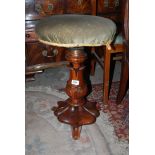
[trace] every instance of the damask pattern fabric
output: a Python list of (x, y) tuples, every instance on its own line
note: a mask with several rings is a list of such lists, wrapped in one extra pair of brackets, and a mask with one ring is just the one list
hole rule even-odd
[(101, 17), (89, 15), (83, 15), (68, 14), (64, 15), (53, 15), (53, 16), (42, 19), (36, 26), (36, 33), (40, 42), (51, 45), (65, 47), (70, 47), (89, 46), (94, 46), (109, 45), (113, 40), (114, 36), (116, 32), (116, 26), (114, 22), (109, 19)]

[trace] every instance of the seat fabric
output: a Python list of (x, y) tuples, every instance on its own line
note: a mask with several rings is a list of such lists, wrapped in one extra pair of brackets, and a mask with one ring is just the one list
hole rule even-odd
[(97, 16), (87, 15), (67, 14), (63, 14), (65, 15), (53, 15), (40, 20), (38, 24), (36, 26), (36, 34), (38, 37), (39, 41), (44, 43), (50, 45), (65, 47), (72, 47), (91, 46), (98, 46), (110, 44), (113, 40), (114, 36), (116, 32), (116, 26), (114, 22), (109, 19)]

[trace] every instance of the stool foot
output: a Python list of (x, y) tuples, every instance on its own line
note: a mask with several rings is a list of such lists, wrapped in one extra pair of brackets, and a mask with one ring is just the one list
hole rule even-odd
[(100, 116), (99, 115), (99, 112), (97, 108), (96, 107), (96, 102), (92, 102), (86, 101), (86, 103), (84, 105), (80, 106), (72, 106), (68, 103), (69, 101), (69, 99), (65, 101), (60, 101), (57, 103), (58, 105), (57, 107), (53, 107), (52, 109), (54, 112), (55, 116), (57, 116), (58, 120), (61, 122), (68, 124), (72, 126), (72, 137), (75, 139), (79, 139), (80, 135), (81, 127), (82, 125), (86, 125), (94, 123), (96, 121), (96, 117)]
[(83, 127), (80, 126), (78, 127), (72, 127), (72, 136), (74, 140), (78, 140), (80, 137), (81, 128)]

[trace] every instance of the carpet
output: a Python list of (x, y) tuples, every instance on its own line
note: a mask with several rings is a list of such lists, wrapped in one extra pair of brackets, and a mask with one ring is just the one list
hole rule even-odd
[(129, 141), (129, 95), (127, 91), (127, 93), (121, 103), (122, 104), (117, 105), (116, 103), (116, 99), (118, 92), (119, 86), (119, 82), (113, 82), (111, 86), (109, 97), (109, 101), (108, 104), (104, 105), (102, 100), (103, 96), (103, 84), (94, 84), (92, 87), (92, 92), (88, 97), (89, 100), (92, 101), (96, 101), (98, 104), (101, 111), (108, 114), (108, 119), (112, 124), (117, 137), (120, 139), (118, 140), (123, 140)]
[[(65, 124), (60, 123), (51, 111), (51, 107), (56, 105), (57, 101), (64, 100), (67, 98), (67, 95), (61, 91), (56, 90), (49, 87), (27, 87), (25, 94), (26, 114), (25, 127), (25, 139), (26, 137), (25, 146), (26, 155), (86, 155), (128, 155), (128, 142), (124, 140), (121, 140), (116, 136), (114, 127), (108, 114), (108, 109), (105, 114), (105, 112), (101, 112), (95, 123), (91, 125), (83, 126), (80, 139), (76, 141), (72, 139), (70, 126)], [(97, 96), (95, 95), (96, 91), (94, 91), (88, 96), (90, 100), (96, 100)], [(100, 86), (96, 85), (92, 88), (96, 90), (100, 88)], [(100, 106), (101, 110), (106, 110), (106, 108)], [(102, 92), (98, 93), (98, 95)]]
[[(129, 96), (127, 91), (127, 93), (121, 103), (122, 104), (117, 105), (116, 103), (116, 99), (118, 92), (119, 86), (119, 82), (113, 82), (111, 86), (109, 97), (109, 99), (108, 104), (103, 104), (103, 100), (102, 102), (103, 96), (103, 84), (93, 84), (92, 87), (92, 91), (88, 96), (88, 100), (92, 101), (92, 102), (94, 101), (98, 103), (97, 105), (100, 110), (101, 111), (108, 114), (108, 119), (112, 124), (113, 125), (116, 136), (121, 140), (129, 141)], [(64, 89), (61, 89), (59, 90), (64, 92)]]

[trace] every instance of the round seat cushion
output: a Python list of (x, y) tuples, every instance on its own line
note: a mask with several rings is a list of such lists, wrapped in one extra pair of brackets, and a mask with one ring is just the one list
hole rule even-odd
[(50, 45), (65, 47), (71, 47), (90, 46), (98, 46), (110, 44), (113, 40), (114, 36), (116, 32), (116, 26), (113, 21), (109, 19), (101, 17), (89, 15), (81, 15), (69, 14), (65, 14), (63, 15), (55, 15), (41, 19), (37, 25), (36, 26), (36, 34), (38, 37), (39, 41), (44, 43)]

